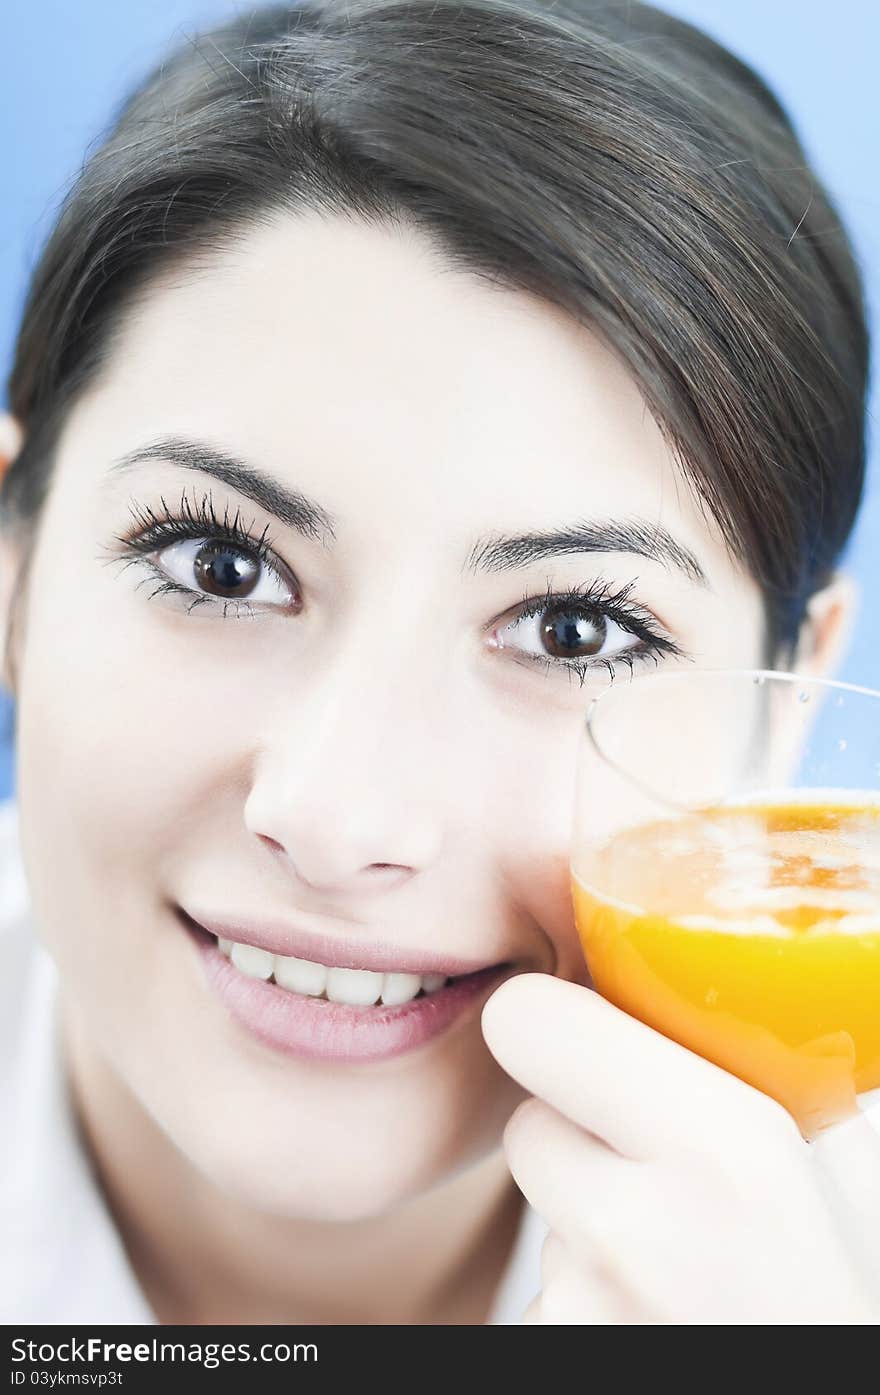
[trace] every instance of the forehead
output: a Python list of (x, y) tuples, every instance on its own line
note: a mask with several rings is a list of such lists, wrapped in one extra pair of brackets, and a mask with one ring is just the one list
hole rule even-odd
[(109, 368), (87, 406), (82, 428), (100, 434), (99, 456), (109, 460), (159, 432), (211, 438), (313, 495), (345, 523), (354, 512), (373, 527), (405, 518), (424, 528), (462, 532), (557, 526), (580, 517), (636, 516), (663, 523), (702, 555), (708, 568), (730, 564), (719, 534), (685, 481), (630, 375), (590, 332), (556, 307), (527, 292), (501, 288), (455, 267), (417, 230), (318, 216), (284, 214), (243, 234), (224, 253), (164, 272), (126, 316)]

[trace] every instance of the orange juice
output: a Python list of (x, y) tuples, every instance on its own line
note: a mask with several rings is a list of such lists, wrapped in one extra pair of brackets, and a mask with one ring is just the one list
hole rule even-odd
[(626, 1011), (777, 1099), (793, 1114), (806, 1138), (857, 1111), (856, 1094), (880, 1086), (880, 804), (832, 803), (818, 795), (789, 803), (756, 802), (708, 809), (696, 815), (644, 824), (615, 835), (605, 846), (574, 856), (572, 890), (577, 929), (597, 991)]

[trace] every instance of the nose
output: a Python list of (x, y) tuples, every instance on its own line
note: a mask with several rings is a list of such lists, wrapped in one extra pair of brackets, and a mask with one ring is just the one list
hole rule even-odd
[(439, 679), (421, 669), (416, 676), (376, 659), (354, 664), (337, 652), (336, 659), (276, 714), (269, 738), (262, 744), (245, 811), (245, 825), (285, 864), (291, 876), (310, 892), (361, 900), (403, 885), (437, 858), (444, 833), (449, 752), (440, 734), (442, 694), (437, 691)]

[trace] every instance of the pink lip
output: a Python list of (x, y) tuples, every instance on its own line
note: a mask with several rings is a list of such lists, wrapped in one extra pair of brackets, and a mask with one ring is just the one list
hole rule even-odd
[(232, 914), (217, 916), (196, 911), (183, 911), (184, 915), (215, 937), (252, 945), (274, 954), (305, 959), (332, 967), (365, 969), (379, 972), (438, 973), (451, 977), (473, 974), (487, 967), (485, 960), (478, 961), (441, 955), (428, 949), (413, 950), (374, 940), (347, 940), (289, 926), (278, 921), (239, 918)]
[[(344, 1063), (377, 1061), (394, 1057), (432, 1040), (450, 1027), (477, 1001), (485, 1000), (492, 989), (516, 970), (510, 963), (488, 966), (458, 979), (435, 992), (398, 1006), (352, 1006), (297, 994), (267, 981), (250, 978), (236, 969), (201, 926), (183, 922), (198, 948), (208, 983), (233, 1018), (260, 1041), (279, 1051), (302, 1058), (327, 1060)], [(364, 967), (363, 958), (356, 967)]]

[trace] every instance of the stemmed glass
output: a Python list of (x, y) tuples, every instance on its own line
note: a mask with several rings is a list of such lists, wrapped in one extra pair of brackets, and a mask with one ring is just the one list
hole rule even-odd
[(790, 1111), (807, 1141), (857, 1114), (880, 1083), (880, 692), (851, 684), (759, 669), (674, 669), (611, 684), (589, 706), (581, 740), (571, 858), (571, 884), (577, 929), (595, 989), (627, 1012), (774, 1097)]

